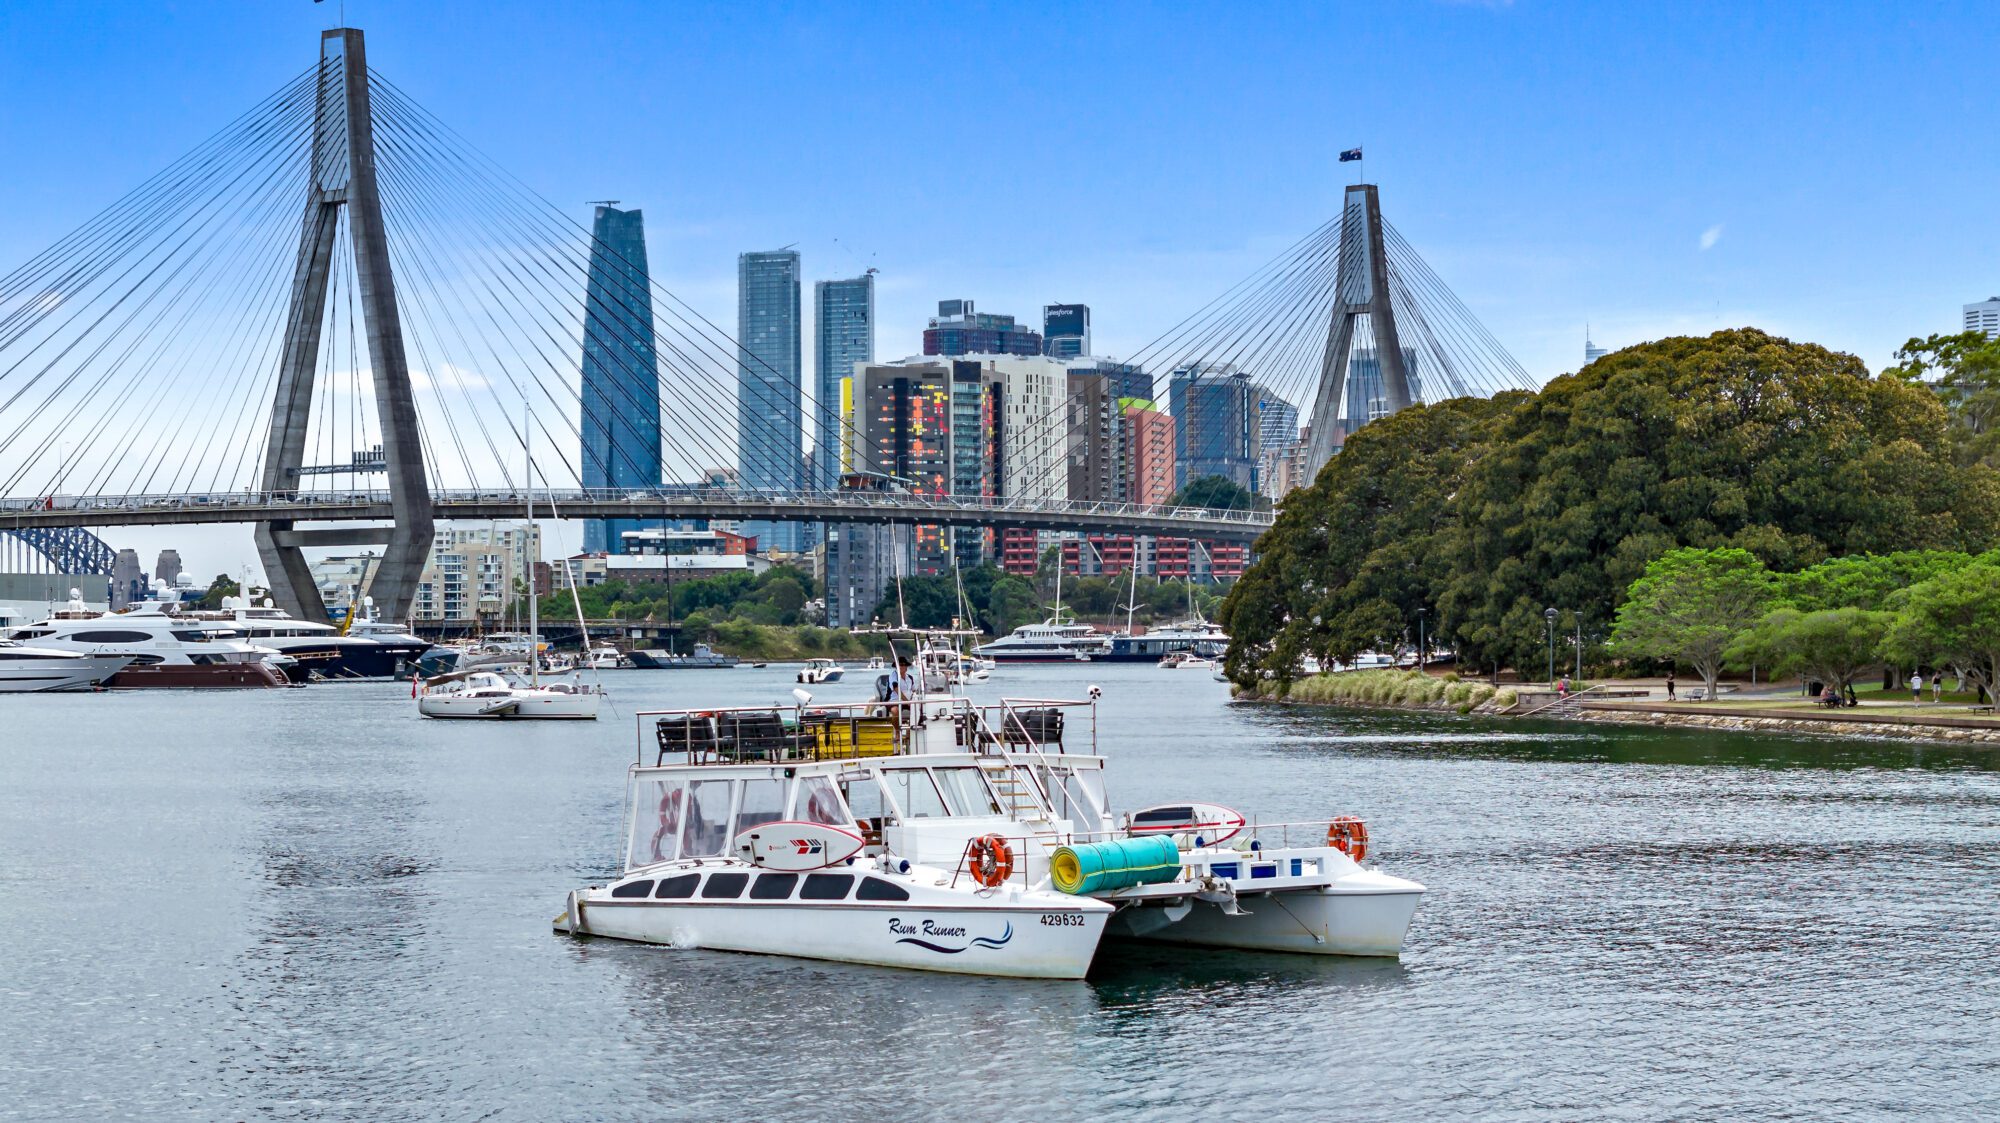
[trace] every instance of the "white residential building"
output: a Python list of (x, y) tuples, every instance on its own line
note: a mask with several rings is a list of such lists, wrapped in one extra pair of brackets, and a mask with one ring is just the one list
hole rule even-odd
[(1963, 305), (1963, 331), (1979, 331), (1991, 338), (2000, 339), (2000, 295), (1980, 302)]

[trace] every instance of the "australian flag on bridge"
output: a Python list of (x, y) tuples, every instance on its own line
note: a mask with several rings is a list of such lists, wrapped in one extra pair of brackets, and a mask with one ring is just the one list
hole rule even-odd
[(1354, 148), (1341, 151), (1339, 155), (1339, 162), (1361, 161), (1363, 157), (1361, 147)]

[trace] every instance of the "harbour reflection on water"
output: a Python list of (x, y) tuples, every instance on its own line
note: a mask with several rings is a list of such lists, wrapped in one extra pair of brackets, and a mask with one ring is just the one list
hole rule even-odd
[[(363, 684), (241, 694), (177, 693), (5, 698), (10, 728), (53, 731), (0, 745), (0, 1088), (0, 1117), (389, 1118), (1155, 1118), (1340, 1115), (1345, 1118), (1973, 1114), (1995, 1101), (1989, 978), (2000, 940), (1990, 886), (2000, 863), (2000, 756), (1983, 748), (1240, 705), (1206, 677), (1134, 667), (1006, 668), (981, 694), (1049, 697), (1105, 686), (1097, 739), (1120, 807), (1202, 795), (1277, 821), (1365, 815), (1383, 868), (1431, 887), (1401, 961), (1201, 952), (1147, 944), (1109, 944), (1084, 982), (1023, 982), (567, 939), (549, 932), (567, 890), (615, 874), (622, 784), (637, 708), (790, 699), (790, 668), (607, 675), (616, 716), (592, 726), (449, 725), (416, 719), (405, 687)], [(856, 682), (814, 691), (830, 699), (863, 693)]]

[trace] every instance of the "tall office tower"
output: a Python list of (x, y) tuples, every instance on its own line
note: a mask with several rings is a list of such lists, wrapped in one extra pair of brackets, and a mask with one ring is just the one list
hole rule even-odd
[(925, 356), (957, 356), (971, 354), (1038, 356), (1042, 354), (1042, 337), (1032, 330), (1017, 324), (1013, 316), (976, 313), (972, 300), (940, 300), (938, 317), (933, 317), (923, 335)]
[(1066, 466), (1068, 500), (1121, 503), (1127, 499), (1124, 418), (1110, 379), (1097, 373), (1067, 373)]
[(1043, 336), (1045, 353), (1053, 357), (1069, 359), (1090, 354), (1090, 310), (1086, 304), (1052, 304), (1044, 307), (1044, 319)]
[(1176, 490), (1176, 431), (1173, 416), (1156, 409), (1150, 401), (1127, 398), (1120, 401), (1124, 418), (1128, 501), (1143, 504), (1165, 504)]
[[(803, 488), (803, 445), (800, 258), (796, 251), (780, 250), (739, 254), (739, 281), (737, 423), (738, 471), (743, 488), (789, 492)], [(742, 523), (742, 533), (758, 537), (760, 551), (796, 553), (802, 548), (801, 524), (753, 520)]]
[(1138, 364), (1120, 362), (1114, 359), (1086, 355), (1070, 361), (1066, 369), (1072, 374), (1099, 374), (1111, 380), (1114, 397), (1129, 398), (1151, 401), (1154, 396), (1152, 376)]
[[(853, 404), (853, 471), (886, 478), (896, 486), (919, 496), (991, 495), (1000, 470), (993, 418), (999, 413), (1002, 379), (974, 361), (916, 361), (903, 363), (863, 365), (853, 380), (849, 396)], [(927, 575), (950, 571), (953, 554), (967, 539), (936, 525), (918, 525), (911, 537), (916, 573)]]
[(1253, 492), (1257, 490), (1257, 460), (1261, 447), (1258, 403), (1262, 393), (1247, 372), (1238, 371), (1232, 364), (1201, 361), (1172, 371), (1168, 394), (1176, 425), (1176, 488), (1206, 476), (1220, 475)]
[(875, 315), (873, 271), (858, 278), (815, 282), (816, 345), (813, 486), (830, 491), (839, 482), (842, 442), (840, 410), (842, 380), (852, 377), (857, 363), (872, 363), (875, 358)]
[[(1387, 401), (1381, 362), (1375, 349), (1356, 347), (1350, 357), (1344, 408), (1339, 420), (1348, 433), (1392, 412)], [(1403, 349), (1405, 374), (1413, 401), (1424, 401), (1416, 349), (1407, 347)]]
[[(1259, 434), (1258, 479), (1261, 492), (1275, 499), (1284, 493), (1277, 490), (1276, 468), (1279, 460), (1290, 455), (1300, 442), (1299, 410), (1270, 388), (1260, 386), (1258, 403), (1259, 419)], [(1289, 490), (1291, 485), (1287, 483), (1284, 490)]]
[[(655, 488), (662, 483), (660, 399), (650, 287), (642, 212), (601, 205), (596, 207), (587, 284), (580, 393), (583, 484), (589, 488)], [(620, 534), (644, 528), (642, 520), (586, 520), (584, 526), (584, 551), (599, 553), (616, 551)]]
[[(1003, 380), (979, 361), (952, 359), (951, 427), (952, 492), (955, 496), (993, 498), (1002, 493), (1002, 455), (1005, 408), (1005, 394)], [(951, 529), (954, 563), (961, 569), (975, 568), (994, 557), (993, 533), (989, 527), (962, 526)]]
[(1584, 365), (1589, 365), (1608, 353), (1608, 349), (1597, 345), (1591, 340), (1588, 326), (1586, 326), (1586, 337), (1584, 351)]
[(2000, 295), (1980, 302), (1963, 305), (1963, 331), (1979, 331), (1992, 338), (2000, 338)]

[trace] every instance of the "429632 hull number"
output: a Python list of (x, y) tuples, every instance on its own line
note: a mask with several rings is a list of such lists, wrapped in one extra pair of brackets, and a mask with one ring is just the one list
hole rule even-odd
[(1045, 913), (1040, 918), (1040, 923), (1045, 926), (1061, 927), (1068, 926), (1084, 926), (1086, 922), (1085, 917), (1079, 913), (1062, 912), (1064, 913)]

